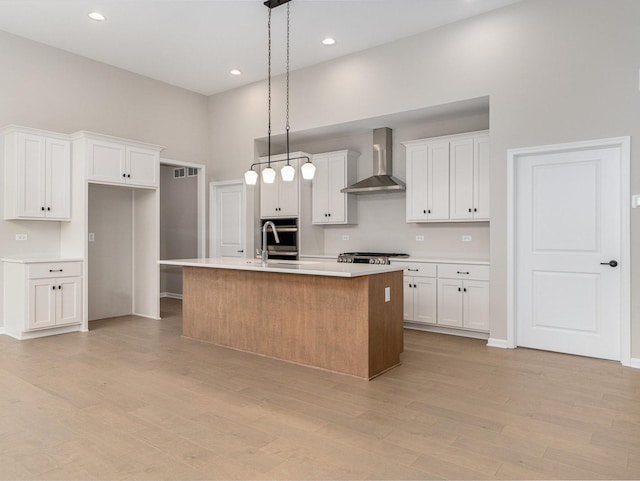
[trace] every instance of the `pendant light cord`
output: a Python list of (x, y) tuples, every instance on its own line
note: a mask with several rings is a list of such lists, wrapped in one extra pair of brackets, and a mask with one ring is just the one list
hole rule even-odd
[(290, 165), (290, 160), (289, 135), (290, 126), (289, 121), (289, 82), (290, 60), (290, 3), (287, 3), (287, 26), (286, 49), (286, 133), (287, 165)]
[(268, 167), (270, 167), (271, 147), (271, 47), (272, 43), (271, 34), (271, 8), (269, 8), (268, 19)]

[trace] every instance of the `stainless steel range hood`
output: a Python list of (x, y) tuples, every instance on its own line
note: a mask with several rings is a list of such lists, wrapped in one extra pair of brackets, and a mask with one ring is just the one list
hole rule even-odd
[(361, 194), (371, 194), (381, 192), (392, 192), (405, 191), (406, 187), (404, 183), (398, 179), (392, 176), (392, 130), (389, 128), (378, 128), (373, 131), (373, 168), (374, 175), (358, 182), (341, 190), (342, 193)]

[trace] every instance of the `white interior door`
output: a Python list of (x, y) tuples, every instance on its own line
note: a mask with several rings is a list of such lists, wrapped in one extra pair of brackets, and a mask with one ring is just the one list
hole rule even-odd
[(621, 268), (613, 264), (621, 260), (621, 152), (615, 148), (586, 148), (581, 150), (524, 155), (518, 158), (516, 166), (516, 334), (517, 344), (521, 346), (615, 360), (620, 360), (621, 298)]
[(216, 256), (235, 257), (245, 257), (244, 214), (244, 187), (242, 182), (223, 185), (214, 185), (215, 199), (213, 230), (214, 228), (213, 237), (215, 240), (214, 251)]

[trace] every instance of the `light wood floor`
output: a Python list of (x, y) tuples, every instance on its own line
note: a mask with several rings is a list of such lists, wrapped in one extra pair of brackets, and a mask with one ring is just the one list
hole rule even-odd
[(91, 333), (78, 333), (20, 342), (0, 335), (0, 479), (605, 479), (640, 478), (640, 372), (617, 363), (523, 349), (488, 349), (483, 341), (410, 331), (406, 331), (403, 365), (370, 382), (241, 353), (181, 338), (180, 303), (162, 302), (163, 321), (129, 317), (93, 322)]

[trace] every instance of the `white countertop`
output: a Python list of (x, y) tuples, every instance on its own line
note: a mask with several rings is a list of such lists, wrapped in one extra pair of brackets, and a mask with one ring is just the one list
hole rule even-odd
[(414, 256), (407, 258), (391, 258), (391, 263), (398, 262), (421, 262), (430, 263), (453, 264), (458, 264), (481, 265), (491, 265), (489, 260), (468, 259), (450, 258), (432, 258), (412, 257)]
[(161, 265), (167, 265), (224, 269), (243, 270), (295, 274), (312, 275), (336, 277), (357, 277), (403, 270), (401, 266), (368, 264), (352, 264), (333, 262), (270, 260), (267, 265), (263, 267), (260, 259), (225, 257), (201, 258), (163, 260), (157, 261)]
[(28, 256), (19, 256), (8, 258), (2, 258), (1, 262), (18, 263), (24, 264), (37, 263), (65, 262), (81, 262), (84, 260), (81, 258), (71, 258), (55, 256), (45, 256), (32, 255)]

